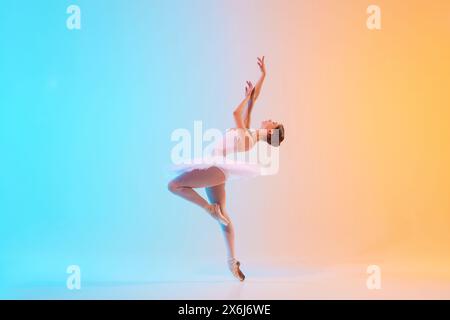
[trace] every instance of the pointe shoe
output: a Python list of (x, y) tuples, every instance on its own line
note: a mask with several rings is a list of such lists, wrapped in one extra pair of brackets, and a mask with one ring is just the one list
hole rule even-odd
[(228, 265), (230, 270), (234, 276), (235, 277), (242, 282), (243, 281), (245, 280), (245, 276), (241, 270), (240, 269), (240, 262), (233, 258), (228, 260)]

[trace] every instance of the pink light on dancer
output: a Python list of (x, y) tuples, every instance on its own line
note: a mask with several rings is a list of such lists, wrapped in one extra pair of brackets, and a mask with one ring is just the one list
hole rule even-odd
[[(178, 176), (169, 183), (168, 187), (171, 192), (201, 207), (210, 215), (219, 222), (224, 235), (227, 252), (227, 260), (229, 269), (236, 278), (242, 281), (246, 278), (240, 268), (240, 264), (235, 255), (234, 228), (226, 207), (226, 198), (225, 185), (227, 180), (249, 178), (261, 175), (261, 168), (259, 164), (246, 161), (229, 160), (233, 155), (250, 151), (260, 140), (272, 146), (278, 147), (284, 139), (285, 134), (283, 125), (271, 120), (263, 121), (258, 129), (250, 129), (252, 110), (260, 94), (266, 75), (265, 57), (256, 59), (261, 72), (261, 76), (255, 86), (248, 80), (245, 89), (245, 97), (233, 112), (235, 128), (228, 129), (222, 141), (214, 146), (210, 155), (205, 159), (175, 166)], [(205, 188), (209, 202), (198, 194), (194, 189)]]

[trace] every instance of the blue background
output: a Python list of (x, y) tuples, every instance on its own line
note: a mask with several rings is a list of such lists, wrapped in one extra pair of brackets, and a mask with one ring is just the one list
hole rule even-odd
[[(162, 279), (171, 269), (200, 256), (220, 257), (224, 255), (221, 236), (211, 220), (191, 218), (199, 215), (198, 209), (171, 195), (166, 187), (171, 175), (166, 169), (170, 163), (171, 134), (177, 127), (192, 130), (194, 120), (203, 120), (205, 129), (210, 127), (225, 128), (231, 125), (230, 111), (243, 93), (244, 72), (251, 70), (257, 76), (255, 65), (250, 64), (247, 71), (231, 67), (238, 57), (229, 55), (226, 41), (231, 43), (226, 16), (221, 14), (220, 2), (210, 1), (2, 1), (0, 5), (0, 145), (1, 149), (0, 210), (0, 278), (2, 285), (65, 284), (67, 265), (80, 265), (85, 281), (124, 281)], [(81, 30), (66, 29), (67, 7), (76, 3), (81, 9)], [(258, 53), (248, 52), (238, 58), (252, 61)]]

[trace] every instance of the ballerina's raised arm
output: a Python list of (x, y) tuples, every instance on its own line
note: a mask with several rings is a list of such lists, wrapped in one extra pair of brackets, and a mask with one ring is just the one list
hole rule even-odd
[[(250, 128), (251, 118), (251, 114), (254, 105), (256, 101), (259, 96), (265, 79), (266, 73), (265, 60), (264, 56), (261, 58), (257, 58), (257, 63), (261, 71), (261, 75), (255, 87), (253, 86), (252, 82), (248, 81), (246, 82), (245, 93), (245, 97), (243, 101), (237, 106), (233, 113), (234, 118), (237, 128)], [(247, 106), (244, 118), (242, 118), (243, 111), (246, 104)]]
[(248, 100), (244, 122), (246, 128), (250, 128), (251, 118), (251, 113), (253, 109), (253, 107), (260, 94), (266, 75), (265, 57), (264, 56), (261, 58), (257, 57), (257, 63), (261, 71), (261, 75), (254, 88), (251, 82), (247, 82), (247, 83), (249, 87), (247, 88), (246, 86), (246, 96), (248, 93), (247, 89), (248, 90), (253, 91), (249, 101)]

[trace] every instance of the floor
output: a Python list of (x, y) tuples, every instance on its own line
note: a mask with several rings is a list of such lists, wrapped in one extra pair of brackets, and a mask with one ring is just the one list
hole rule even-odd
[[(151, 280), (128, 282), (82, 282), (81, 290), (68, 290), (64, 284), (22, 286), (9, 289), (7, 298), (18, 299), (408, 299), (450, 299), (450, 278), (447, 273), (434, 272), (430, 273), (418, 270), (407, 270), (398, 265), (384, 266), (381, 270), (381, 289), (368, 289), (366, 283), (368, 277), (366, 265), (360, 264), (337, 265), (318, 267), (291, 264), (287, 266), (277, 265), (269, 266), (256, 263), (249, 263), (242, 267), (247, 276), (246, 282), (241, 283), (236, 281), (222, 268), (210, 268), (195, 270), (190, 269), (185, 274), (174, 273), (158, 280)], [(216, 272), (210, 270), (221, 270)]]

